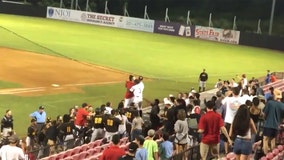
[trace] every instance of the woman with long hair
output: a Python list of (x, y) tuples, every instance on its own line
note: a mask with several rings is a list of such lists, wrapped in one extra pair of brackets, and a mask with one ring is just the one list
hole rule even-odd
[(237, 156), (237, 160), (249, 160), (249, 155), (251, 154), (252, 150), (252, 146), (251, 135), (256, 133), (256, 129), (255, 125), (253, 121), (250, 117), (249, 108), (245, 105), (244, 104), (240, 106), (235, 116), (232, 124), (230, 130), (229, 135), (235, 139), (234, 143), (234, 147), (233, 151)]
[[(177, 115), (177, 120), (174, 126), (175, 133), (175, 139), (174, 141), (176, 145), (176, 149), (177, 153), (181, 153), (182, 152), (186, 149), (188, 142), (188, 124), (186, 120), (186, 115), (185, 110), (181, 109), (179, 109)], [(184, 160), (185, 158), (185, 154), (182, 156)]]

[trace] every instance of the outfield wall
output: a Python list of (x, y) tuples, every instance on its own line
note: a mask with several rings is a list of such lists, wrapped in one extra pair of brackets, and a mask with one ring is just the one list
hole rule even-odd
[(7, 3), (0, 1), (0, 13), (13, 14), (19, 15), (39, 17), (55, 19), (69, 21), (112, 27), (141, 31), (153, 33), (164, 34), (176, 36), (201, 39), (225, 43), (236, 44), (265, 48), (279, 50), (284, 51), (284, 37), (276, 36), (261, 35), (253, 33), (249, 33), (232, 30), (200, 26), (193, 26), (183, 25), (179, 23), (170, 23), (162, 21), (120, 16), (118, 15), (103, 14), (99, 13), (74, 10), (60, 8), (50, 7), (45, 7), (26, 5), (21, 4)]

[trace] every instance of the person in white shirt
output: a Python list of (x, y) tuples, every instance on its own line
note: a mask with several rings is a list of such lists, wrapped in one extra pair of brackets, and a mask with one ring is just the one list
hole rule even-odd
[(0, 150), (0, 156), (2, 160), (24, 160), (25, 158), (23, 150), (21, 148), (17, 147), (18, 140), (19, 140), (17, 136), (15, 135), (13, 135), (9, 137), (8, 138), (10, 144), (2, 146)]
[(111, 102), (107, 102), (105, 108), (104, 114), (111, 114), (112, 109), (111, 104), (112, 106)]
[(246, 77), (246, 74), (243, 74), (242, 77), (242, 82), (241, 80), (242, 84), (242, 89), (245, 89), (248, 84), (248, 81)]
[(135, 85), (130, 88), (130, 91), (133, 92), (134, 96), (133, 102), (135, 106), (139, 112), (140, 116), (142, 116), (142, 105), (143, 97), (144, 83), (141, 81), (143, 81), (143, 77), (141, 76), (139, 76), (139, 78), (135, 80), (134, 81)]
[(127, 135), (126, 128), (126, 124), (129, 123), (127, 118), (124, 114), (124, 113), (123, 109), (120, 109), (119, 112), (118, 116), (117, 114), (116, 117), (117, 118), (121, 120), (121, 123), (118, 128), (118, 133), (119, 135), (120, 133), (121, 137), (126, 137)]
[[(222, 104), (225, 106), (226, 110), (224, 121), (225, 122), (225, 126), (227, 130), (228, 133), (230, 128), (230, 127), (233, 121), (238, 109), (242, 103), (243, 104), (244, 104), (243, 100), (239, 95), (240, 89), (237, 87), (235, 87), (230, 91), (227, 92), (231, 92), (232, 96), (228, 96), (226, 97), (222, 100)], [(226, 141), (228, 140), (225, 138), (224, 137), (225, 145), (225, 152), (227, 153), (229, 150), (229, 145)]]

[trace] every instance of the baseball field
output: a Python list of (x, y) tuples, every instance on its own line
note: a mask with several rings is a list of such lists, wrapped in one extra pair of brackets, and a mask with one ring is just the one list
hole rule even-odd
[(53, 20), (0, 14), (0, 114), (4, 115), (7, 109), (11, 109), (14, 116), (15, 131), (23, 137), (26, 133), (26, 129), (30, 123), (29, 114), (38, 109), (38, 105), (44, 105), (48, 116), (54, 119), (58, 115), (62, 115), (75, 105), (80, 105), (84, 102), (90, 103), (93, 107), (97, 107), (108, 101), (112, 102), (115, 107), (123, 97), (125, 92), (124, 83), (129, 74), (145, 76), (144, 106), (155, 98), (161, 99), (169, 94), (175, 94), (189, 91), (191, 87), (197, 88), (199, 74), (204, 67), (209, 75), (208, 90), (213, 87), (218, 78), (225, 79), (230, 79), (239, 74), (247, 73), (247, 78), (265, 76), (267, 68), (273, 71), (284, 71), (284, 52), (257, 48), (225, 44), (192, 39), (111, 28)]

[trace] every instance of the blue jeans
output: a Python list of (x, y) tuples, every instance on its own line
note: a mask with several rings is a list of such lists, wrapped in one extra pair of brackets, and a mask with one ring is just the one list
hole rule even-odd
[(134, 141), (136, 137), (137, 137), (142, 134), (142, 129), (134, 129), (131, 134), (131, 141)]
[(252, 151), (252, 143), (250, 139), (245, 139), (239, 138), (237, 137), (234, 142), (234, 145), (233, 152), (238, 155), (242, 154), (245, 155), (250, 155)]

